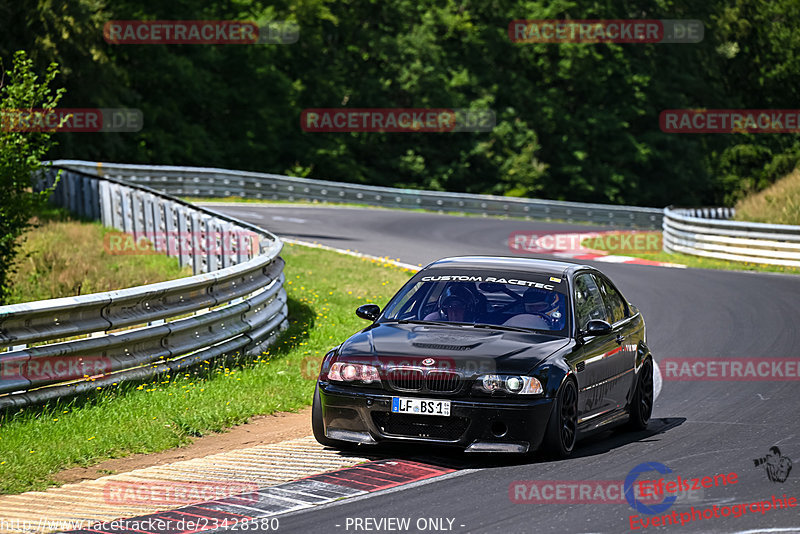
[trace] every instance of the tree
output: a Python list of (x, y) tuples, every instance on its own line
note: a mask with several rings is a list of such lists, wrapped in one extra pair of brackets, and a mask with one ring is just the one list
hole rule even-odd
[(51, 132), (20, 131), (15, 125), (17, 112), (34, 109), (53, 110), (64, 93), (64, 88), (53, 92), (49, 87), (58, 72), (56, 63), (50, 65), (41, 83), (33, 68), (33, 63), (24, 51), (17, 51), (13, 58), (13, 67), (0, 80), (0, 304), (4, 304), (9, 293), (8, 280), (13, 268), (13, 262), (19, 243), (20, 236), (31, 223), (31, 218), (47, 199), (52, 189), (36, 192), (34, 188), (34, 178), (48, 167), (40, 161), (54, 143)]

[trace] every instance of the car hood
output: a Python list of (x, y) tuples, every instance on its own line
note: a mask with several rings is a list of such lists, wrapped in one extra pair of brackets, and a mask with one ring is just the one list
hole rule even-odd
[(340, 348), (337, 360), (341, 360), (376, 365), (384, 371), (390, 368), (408, 366), (457, 371), (468, 377), (488, 373), (526, 374), (540, 364), (543, 360), (568, 344), (570, 339), (540, 334), (483, 329), (470, 327), (387, 323), (375, 325), (349, 338)]

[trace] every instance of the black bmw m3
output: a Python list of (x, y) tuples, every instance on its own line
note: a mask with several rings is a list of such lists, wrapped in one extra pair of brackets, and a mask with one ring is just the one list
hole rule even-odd
[(361, 306), (355, 313), (373, 323), (328, 353), (323, 361), (313, 401), (312, 424), (315, 437), (322, 445), (343, 449), (386, 442), (421, 442), (458, 447), (468, 452), (528, 453), (540, 450), (553, 457), (568, 457), (580, 436), (623, 423), (636, 430), (646, 428), (653, 406), (653, 359), (646, 344), (644, 318), (605, 275), (593, 267), (565, 262), (503, 257), (456, 257), (439, 260), (419, 271), (382, 309), (372, 303)]

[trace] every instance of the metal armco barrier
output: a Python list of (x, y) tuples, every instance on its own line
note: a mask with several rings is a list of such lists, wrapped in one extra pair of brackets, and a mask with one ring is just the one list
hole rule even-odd
[(192, 167), (131, 165), (70, 160), (59, 160), (57, 164), (91, 173), (138, 183), (175, 195), (204, 198), (233, 196), (269, 200), (348, 202), (386, 207), (417, 208), (447, 212), (460, 212), (573, 222), (585, 222), (621, 228), (663, 229), (663, 250), (737, 261), (793, 266), (800, 266), (800, 226), (770, 225), (728, 221), (733, 215), (733, 208), (660, 209), (467, 194), (368, 186), (300, 178), (271, 174)]
[(281, 175), (198, 167), (150, 166), (92, 162), (73, 160), (60, 160), (53, 163), (86, 172), (142, 184), (172, 195), (203, 198), (237, 196), (256, 199), (273, 200), (343, 202), (388, 207), (435, 210), (445, 212), (460, 212), (573, 222), (585, 222), (614, 227), (657, 229), (661, 227), (663, 213), (661, 209), (470, 194), (379, 187), (300, 178)]
[(725, 220), (733, 215), (733, 209), (726, 208), (673, 209), (669, 207), (664, 209), (663, 228), (663, 247), (665, 251), (743, 262), (800, 267), (800, 226), (754, 223)]
[[(155, 243), (159, 235), (175, 236), (174, 245), (159, 250), (179, 258), (182, 265), (192, 265), (195, 276), (116, 291), (5, 306), (0, 306), (0, 359), (0, 409), (72, 395), (127, 380), (142, 379), (171, 370), (175, 371), (225, 355), (261, 353), (288, 325), (281, 242), (276, 236), (253, 225), (184, 202), (148, 188), (63, 168), (53, 199), (80, 216), (100, 219), (104, 224)], [(55, 168), (44, 177), (45, 185), (54, 183)]]

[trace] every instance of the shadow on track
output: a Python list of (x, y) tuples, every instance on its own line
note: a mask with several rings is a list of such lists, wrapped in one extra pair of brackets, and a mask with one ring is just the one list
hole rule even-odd
[[(540, 452), (524, 455), (508, 454), (468, 453), (439, 446), (410, 444), (383, 444), (376, 446), (360, 446), (353, 451), (339, 453), (344, 457), (355, 456), (368, 458), (372, 460), (398, 459), (409, 460), (455, 469), (470, 469), (503, 467), (541, 463), (548, 463), (555, 460), (544, 457)], [(656, 441), (655, 437), (679, 426), (687, 420), (684, 418), (650, 419), (647, 429), (636, 432), (631, 432), (619, 427), (583, 438), (578, 443), (573, 453), (567, 460), (594, 456), (606, 453), (623, 446), (639, 441), (645, 442)]]

